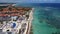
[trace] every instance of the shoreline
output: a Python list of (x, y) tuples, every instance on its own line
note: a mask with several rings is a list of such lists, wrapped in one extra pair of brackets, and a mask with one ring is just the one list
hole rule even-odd
[[(30, 14), (30, 20), (27, 21), (29, 21), (28, 24), (28, 32), (27, 30), (28, 34), (34, 33), (32, 31), (32, 26), (33, 14), (34, 8), (32, 8), (32, 10)], [(32, 15), (31, 16), (31, 14), (32, 14)]]

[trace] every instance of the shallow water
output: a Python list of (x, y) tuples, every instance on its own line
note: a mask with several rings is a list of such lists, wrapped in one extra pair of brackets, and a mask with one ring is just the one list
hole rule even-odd
[[(54, 26), (50, 24), (47, 24), (45, 20), (41, 21), (43, 22), (38, 21), (42, 18), (40, 18), (41, 16), (40, 11), (46, 11), (44, 10), (48, 11), (60, 11), (60, 10), (56, 10), (58, 9), (56, 8), (52, 9), (54, 8), (49, 9), (41, 7), (39, 8), (35, 8), (33, 16), (34, 16), (33, 23), (32, 21), (33, 28), (32, 26), (33, 30), (33, 34), (51, 34), (56, 32), (60, 32), (60, 30), (58, 29)], [(53, 9), (57, 9), (55, 10)]]

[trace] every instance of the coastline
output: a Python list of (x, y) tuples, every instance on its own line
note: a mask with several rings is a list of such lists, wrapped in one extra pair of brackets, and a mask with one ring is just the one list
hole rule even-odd
[[(28, 34), (34, 33), (32, 31), (32, 26), (33, 14), (34, 8), (32, 8), (32, 10), (30, 14), (30, 18), (28, 19), (30, 19), (28, 25), (28, 31), (29, 29)], [(31, 14), (32, 14), (32, 15), (31, 16)]]

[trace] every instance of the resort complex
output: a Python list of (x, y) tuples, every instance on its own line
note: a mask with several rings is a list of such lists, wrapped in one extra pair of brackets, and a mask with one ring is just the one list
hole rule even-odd
[[(3, 5), (1, 4), (0, 6), (1, 6), (1, 8), (0, 8), (0, 34), (30, 34), (31, 31), (31, 23), (33, 18), (33, 8), (29, 8), (29, 7), (17, 7), (12, 4), (5, 4), (5, 7), (4, 4)], [(2, 7), (3, 6), (3, 7)]]

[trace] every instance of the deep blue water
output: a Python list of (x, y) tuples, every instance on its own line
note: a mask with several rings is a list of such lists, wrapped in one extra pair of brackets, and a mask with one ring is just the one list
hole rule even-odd
[(60, 8), (60, 3), (26, 3), (20, 4), (22, 3), (17, 3), (17, 6), (29, 7), (51, 7)]

